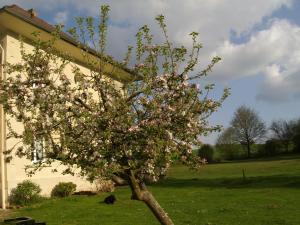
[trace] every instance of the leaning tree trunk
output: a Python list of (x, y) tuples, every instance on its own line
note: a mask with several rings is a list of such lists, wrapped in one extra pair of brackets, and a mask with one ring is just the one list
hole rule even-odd
[(128, 182), (132, 192), (132, 199), (143, 201), (150, 209), (157, 219), (162, 225), (174, 225), (174, 224), (171, 219), (168, 215), (156, 200), (154, 197), (151, 193), (146, 187), (147, 186), (143, 183), (139, 183), (138, 181), (135, 177), (132, 171), (130, 171), (129, 179), (129, 182)]

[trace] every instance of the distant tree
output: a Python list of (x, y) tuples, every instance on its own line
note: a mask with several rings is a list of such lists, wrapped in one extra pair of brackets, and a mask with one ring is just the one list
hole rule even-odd
[(279, 140), (284, 147), (286, 152), (287, 151), (288, 151), (293, 138), (294, 133), (295, 121), (290, 121), (282, 120), (283, 119), (279, 120), (273, 121), (270, 127), (271, 132), (272, 130), (273, 135), (273, 139), (275, 139)]
[(223, 131), (219, 136), (216, 143), (216, 152), (217, 150), (220, 154), (222, 159), (229, 160), (239, 159), (242, 157), (241, 154), (241, 149), (239, 143), (235, 141), (234, 136), (234, 129), (231, 127), (229, 127)]
[(264, 145), (263, 150), (264, 155), (273, 156), (277, 154), (280, 150), (282, 142), (277, 139), (270, 139), (266, 141)]
[(229, 132), (232, 132), (231, 137), (233, 142), (237, 142), (246, 147), (247, 149), (247, 154), (248, 158), (250, 157), (251, 149), (251, 145), (263, 138), (266, 132), (265, 124), (254, 110), (250, 108), (245, 106), (242, 106), (237, 109), (231, 122), (231, 131)]
[(216, 145), (229, 145), (234, 144), (236, 143), (234, 139), (234, 129), (232, 127), (228, 127), (230, 128), (225, 129), (219, 136), (217, 140)]
[(213, 161), (214, 149), (211, 145), (207, 144), (205, 144), (198, 149), (198, 156), (204, 159), (206, 159), (206, 161), (210, 163), (211, 162)]
[(294, 151), (299, 152), (300, 152), (300, 119), (299, 119), (295, 121), (294, 120), (292, 131), (293, 129), (293, 134), (292, 141), (294, 145)]

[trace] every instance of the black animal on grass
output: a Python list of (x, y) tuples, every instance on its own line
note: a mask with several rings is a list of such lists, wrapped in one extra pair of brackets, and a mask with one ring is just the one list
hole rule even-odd
[(110, 195), (104, 199), (104, 203), (109, 204), (114, 204), (116, 200), (116, 197), (114, 195)]

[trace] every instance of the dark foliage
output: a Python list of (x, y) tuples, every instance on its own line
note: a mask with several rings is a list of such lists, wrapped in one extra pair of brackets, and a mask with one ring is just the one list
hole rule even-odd
[(12, 189), (9, 198), (9, 203), (13, 205), (18, 205), (22, 206), (29, 205), (38, 201), (41, 199), (40, 193), (41, 191), (41, 189), (39, 185), (32, 182), (33, 181), (26, 180), (21, 183), (18, 184), (17, 187)]
[(198, 150), (198, 156), (204, 159), (209, 163), (213, 161), (214, 149), (211, 145), (207, 144), (205, 144), (199, 149)]
[(277, 155), (280, 151), (282, 147), (282, 145), (281, 141), (275, 139), (271, 139), (266, 141), (263, 149), (265, 154), (265, 155), (269, 156), (273, 156)]
[(72, 195), (76, 190), (76, 184), (75, 184), (71, 182), (61, 182), (54, 186), (54, 187), (51, 192), (51, 196), (54, 197), (66, 197)]

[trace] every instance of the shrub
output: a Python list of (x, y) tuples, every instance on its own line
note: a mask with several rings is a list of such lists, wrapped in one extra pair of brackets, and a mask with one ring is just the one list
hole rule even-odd
[(206, 162), (211, 162), (213, 161), (214, 149), (211, 145), (207, 144), (204, 144), (198, 151), (198, 156), (202, 158), (204, 158), (208, 161)]
[(296, 152), (300, 152), (300, 133), (296, 133), (298, 134), (295, 134), (293, 138), (294, 148), (293, 150)]
[(54, 186), (54, 187), (51, 192), (51, 197), (66, 197), (72, 195), (76, 190), (76, 184), (75, 184), (71, 182), (61, 182)]
[(282, 147), (282, 145), (280, 141), (275, 139), (271, 139), (266, 141), (264, 147), (264, 151), (265, 155), (270, 156), (274, 156), (279, 153)]
[(260, 144), (254, 144), (251, 146), (252, 156), (253, 158), (262, 157), (266, 156), (267, 153), (265, 151), (265, 143), (261, 144), (263, 143), (258, 143)]
[(234, 160), (243, 159), (247, 157), (246, 152), (241, 145), (237, 144), (220, 144), (216, 146), (216, 151), (219, 158), (219, 159), (224, 160)]
[(98, 179), (97, 179), (95, 183), (96, 185), (97, 192), (113, 192), (115, 188), (115, 183), (113, 181), (104, 179), (105, 178), (100, 178)]
[(32, 182), (33, 181), (26, 180), (22, 182), (18, 184), (17, 183), (17, 187), (12, 189), (9, 198), (9, 203), (13, 205), (18, 205), (22, 206), (31, 204), (36, 202), (40, 200), (41, 198), (40, 194), (41, 190), (40, 186), (39, 185)]

